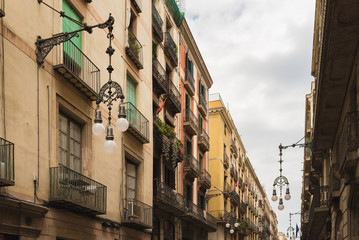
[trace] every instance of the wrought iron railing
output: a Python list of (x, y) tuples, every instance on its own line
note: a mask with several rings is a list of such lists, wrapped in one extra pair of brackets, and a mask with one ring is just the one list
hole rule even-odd
[(202, 169), (201, 173), (200, 180), (204, 181), (207, 185), (211, 186), (211, 176), (207, 170), (203, 169)]
[[(100, 69), (70, 40), (56, 46), (55, 51), (56, 57), (54, 67), (70, 81), (71, 83), (76, 84), (80, 79), (80, 84), (84, 85), (98, 95), (100, 88)], [(57, 69), (57, 66), (61, 66), (61, 67)], [(68, 70), (70, 74), (66, 74)], [(63, 65), (66, 69), (62, 68)]]
[(207, 133), (204, 129), (202, 129), (199, 134), (199, 139), (197, 140), (202, 141), (208, 146), (209, 146), (209, 137)]
[(166, 52), (172, 62), (177, 66), (178, 62), (177, 50), (177, 46), (172, 37), (170, 33), (168, 32), (166, 32), (165, 35), (165, 54)]
[(169, 87), (169, 96), (176, 107), (180, 110), (181, 108), (181, 100), (180, 102), (181, 96), (179, 90), (177, 88), (171, 80), (168, 81)]
[(315, 188), (313, 197), (310, 208), (309, 213), (309, 226), (311, 226), (313, 222), (314, 218), (315, 209), (318, 208), (327, 208), (329, 205), (329, 186), (327, 185), (323, 186), (318, 186)]
[(106, 212), (107, 196), (107, 188), (106, 186), (62, 165), (50, 168), (50, 201), (65, 201), (65, 206), (67, 202), (80, 206), (79, 209), (84, 208), (90, 209), (98, 214), (102, 214)]
[(163, 21), (155, 6), (153, 4), (152, 7), (152, 23), (153, 27), (159, 38), (162, 43), (163, 37), (163, 31), (162, 29)]
[(175, 190), (164, 183), (159, 181), (158, 179), (154, 179), (154, 194), (155, 198), (159, 198), (160, 199), (171, 206), (178, 208), (180, 210), (184, 211), (185, 203), (184, 197), (179, 193), (178, 194)]
[(225, 210), (210, 210), (212, 211), (207, 211), (218, 221), (223, 222), (227, 220), (228, 212)]
[(217, 223), (217, 219), (205, 210), (201, 208), (192, 202), (193, 201), (186, 200), (185, 203), (186, 208), (186, 213), (189, 215), (191, 215), (196, 219), (212, 227), (212, 228), (216, 228)]
[(128, 32), (128, 47), (126, 48), (126, 52), (131, 58), (137, 66), (139, 69), (143, 69), (143, 55), (142, 46), (141, 44), (136, 37), (134, 33), (130, 30)]
[(226, 168), (230, 167), (229, 166), (229, 158), (227, 154), (225, 152), (223, 155), (223, 163)]
[(340, 168), (342, 167), (345, 162), (345, 156), (347, 152), (352, 152), (357, 150), (358, 146), (358, 112), (350, 112), (346, 114), (346, 115), (342, 128), (339, 138), (339, 156)]
[(185, 113), (184, 122), (189, 122), (192, 127), (193, 125), (193, 127), (197, 133), (198, 131), (198, 120), (194, 114), (191, 109), (185, 109)]
[(193, 73), (187, 68), (186, 67), (185, 78), (188, 84), (192, 90), (192, 92), (194, 92), (195, 86), (195, 81), (193, 75)]
[(207, 102), (205, 98), (206, 97), (201, 94), (199, 94), (199, 105), (203, 108), (205, 115), (207, 112)]
[(9, 186), (14, 185), (14, 144), (2, 138), (0, 138), (0, 186)]
[(164, 68), (163, 67), (156, 58), (153, 58), (152, 65), (153, 75), (154, 75), (156, 80), (157, 80), (158, 85), (162, 88), (164, 93), (168, 92), (167, 91), (167, 76)]
[(239, 205), (240, 205), (241, 201), (239, 196), (237, 192), (234, 190), (233, 189), (230, 193), (231, 198)]
[(243, 210), (244, 208), (244, 212), (247, 212), (247, 206), (242, 200), (241, 202), (241, 206)]
[(144, 138), (145, 142), (149, 143), (149, 122), (145, 117), (131, 102), (127, 102), (126, 105), (126, 112), (127, 116), (126, 116), (129, 123), (129, 126)]
[(189, 168), (193, 171), (198, 175), (200, 175), (199, 163), (194, 157), (192, 154), (186, 154), (185, 157), (184, 162), (184, 166), (185, 168)]
[(238, 153), (236, 145), (234, 140), (232, 138), (231, 140), (231, 145), (230, 145), (233, 152), (237, 157), (237, 155)]
[(124, 199), (124, 222), (127, 223), (134, 223), (142, 225), (146, 228), (152, 228), (152, 217), (153, 213), (152, 212), (153, 210), (151, 206), (140, 201), (135, 199)]

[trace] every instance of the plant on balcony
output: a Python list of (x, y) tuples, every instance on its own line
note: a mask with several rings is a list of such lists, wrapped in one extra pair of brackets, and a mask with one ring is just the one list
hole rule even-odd
[(248, 236), (250, 232), (249, 227), (248, 219), (241, 218), (239, 221), (239, 226), (238, 224), (239, 232), (245, 236)]
[(176, 165), (178, 158), (179, 158), (182, 146), (182, 142), (176, 138), (176, 134), (173, 128), (167, 124), (163, 123), (161, 120), (157, 119), (155, 121), (155, 126), (160, 134), (162, 139), (162, 153), (165, 160), (170, 161), (173, 165), (174, 169)]
[(128, 33), (129, 45), (130, 49), (137, 55), (140, 53), (140, 48), (141, 48), (139, 44), (137, 43), (135, 35), (130, 31)]

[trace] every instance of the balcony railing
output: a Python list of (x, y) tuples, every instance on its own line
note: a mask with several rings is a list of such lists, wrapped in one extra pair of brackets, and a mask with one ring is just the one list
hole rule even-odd
[(106, 186), (64, 166), (60, 165), (61, 166), (50, 168), (50, 203), (58, 206), (93, 215), (104, 214), (106, 213), (107, 195), (107, 188)]
[(347, 113), (343, 124), (341, 133), (339, 137), (339, 156), (340, 169), (354, 167), (357, 160), (357, 152), (359, 140), (358, 135), (358, 112), (351, 112)]
[(193, 96), (195, 93), (195, 80), (193, 76), (193, 73), (187, 68), (186, 67), (185, 78), (184, 85), (186, 88), (190, 96)]
[(233, 201), (235, 201), (237, 205), (240, 205), (241, 203), (240, 197), (239, 197), (238, 193), (234, 190), (233, 189), (230, 193), (230, 197), (231, 197)]
[(181, 112), (181, 100), (180, 102), (181, 96), (179, 91), (177, 88), (171, 80), (168, 80), (169, 87), (168, 90), (168, 97), (166, 103), (170, 111), (175, 114)]
[(322, 226), (325, 222), (328, 216), (329, 210), (329, 189), (328, 185), (317, 187), (316, 187), (312, 201), (309, 213), (309, 219), (308, 236), (315, 237), (312, 239), (316, 239), (320, 233), (321, 229), (321, 228), (317, 226)]
[(206, 97), (201, 94), (199, 94), (199, 103), (198, 107), (200, 112), (201, 112), (203, 116), (207, 116), (207, 102), (205, 98)]
[(199, 181), (200, 181), (200, 184), (203, 189), (209, 189), (211, 186), (211, 176), (208, 172), (207, 170), (203, 169), (202, 169)]
[(149, 122), (144, 116), (131, 102), (127, 102), (126, 105), (126, 110), (127, 116), (126, 116), (129, 123), (129, 129), (128, 127), (129, 132), (133, 135), (144, 144), (149, 142)]
[(198, 133), (198, 120), (194, 114), (191, 109), (185, 109), (184, 120), (183, 125), (184, 123), (184, 127), (189, 135), (190, 136), (197, 135)]
[(126, 46), (125, 50), (127, 55), (130, 57), (133, 62), (138, 68), (139, 69), (143, 69), (143, 51), (141, 43), (138, 40), (134, 34), (130, 29), (128, 32), (128, 46)]
[(55, 51), (56, 57), (55, 62), (53, 68), (60, 74), (68, 81), (82, 92), (84, 93), (86, 97), (93, 101), (97, 100), (99, 89), (100, 91), (100, 70), (71, 40), (60, 44), (55, 47)]
[(228, 168), (229, 166), (229, 158), (227, 154), (225, 152), (223, 155), (223, 163), (225, 168)]
[(145, 229), (149, 229), (152, 228), (152, 207), (138, 200), (134, 199), (124, 199), (124, 220), (122, 224), (128, 226), (135, 228)]
[(218, 221), (216, 222), (220, 222), (224, 223), (227, 222), (227, 218), (229, 213), (225, 210), (210, 210), (212, 211), (207, 211)]
[(15, 182), (14, 181), (14, 144), (2, 138), (0, 138), (0, 187), (9, 186), (14, 186)]
[(242, 200), (241, 203), (241, 208), (239, 209), (243, 209), (242, 210), (245, 215), (247, 211), (247, 206)]
[(190, 201), (185, 201), (186, 206), (186, 210), (185, 214), (182, 218), (187, 218), (191, 220), (191, 223), (206, 229), (207, 231), (212, 232), (216, 230), (217, 226), (217, 221), (215, 217), (214, 217), (209, 213)]
[(168, 58), (173, 66), (173, 67), (177, 67), (178, 65), (178, 59), (177, 50), (177, 46), (169, 32), (166, 32), (165, 35), (165, 41), (164, 48), (165, 54)]
[(152, 6), (152, 21), (153, 37), (157, 39), (158, 42), (162, 42), (163, 40), (163, 31), (162, 29), (163, 21), (155, 6), (153, 4)]
[(238, 151), (234, 140), (232, 139), (231, 138), (231, 143), (230, 147), (233, 153), (237, 158), (238, 155)]
[(158, 94), (163, 94), (167, 93), (167, 80), (168, 82), (167, 76), (165, 70), (162, 66), (157, 59), (153, 58), (152, 64), (153, 82), (153, 90)]
[(180, 193), (178, 193), (173, 189), (157, 179), (155, 179), (154, 182), (153, 192), (154, 194), (154, 202), (155, 206), (167, 212), (177, 215), (183, 214), (185, 210), (185, 201), (183, 197)]
[(203, 151), (209, 151), (209, 137), (205, 130), (203, 129), (202, 129), (199, 134), (198, 142), (199, 148)]
[(131, 0), (131, 2), (138, 13), (141, 13), (142, 12), (141, 7), (142, 9), (142, 0)]
[(184, 171), (186, 175), (192, 178), (196, 178), (200, 176), (199, 162), (194, 158), (192, 154), (187, 154), (185, 155), (184, 164)]

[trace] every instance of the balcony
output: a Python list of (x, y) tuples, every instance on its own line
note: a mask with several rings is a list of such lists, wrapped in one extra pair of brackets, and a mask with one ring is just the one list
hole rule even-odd
[(358, 142), (358, 112), (350, 112), (346, 114), (346, 116), (342, 128), (339, 138), (339, 152), (338, 156), (339, 162), (339, 167), (340, 171), (348, 169), (352, 169), (356, 164), (358, 160), (357, 156)]
[(201, 93), (199, 96), (199, 103), (198, 108), (201, 113), (203, 116), (207, 116), (207, 102), (205, 98)]
[(195, 80), (193, 76), (193, 74), (190, 70), (186, 68), (185, 73), (185, 78), (184, 85), (187, 90), (188, 94), (191, 96), (193, 96), (195, 93)]
[(215, 219), (216, 217), (217, 222), (220, 223), (225, 223), (227, 222), (227, 218), (229, 214), (226, 210), (213, 210), (208, 212), (211, 214)]
[(193, 179), (194, 178), (198, 178), (200, 175), (199, 162), (191, 155), (193, 154), (187, 154), (185, 155), (184, 164), (184, 171), (185, 175), (186, 175)]
[(181, 218), (188, 222), (192, 224), (194, 224), (200, 228), (204, 228), (207, 232), (212, 232), (216, 231), (217, 225), (217, 221), (215, 217), (214, 217), (206, 211), (202, 209), (195, 204), (189, 201), (185, 201), (186, 206), (185, 209), (185, 213)]
[(167, 81), (168, 81), (166, 73), (164, 69), (157, 59), (153, 58), (152, 65), (153, 84), (153, 90), (157, 95), (166, 94), (167, 92)]
[(126, 104), (126, 113), (127, 113), (126, 117), (129, 123), (129, 126), (128, 131), (142, 143), (145, 144), (150, 142), (149, 139), (149, 122), (144, 116), (132, 103), (128, 102)]
[(124, 199), (124, 219), (122, 223), (123, 226), (126, 226), (131, 228), (140, 229), (138, 230), (151, 229), (152, 227), (152, 207), (138, 200), (132, 199)]
[(229, 194), (232, 200), (238, 205), (242, 204), (241, 203), (240, 197), (238, 193), (233, 189)]
[(106, 186), (64, 166), (60, 165), (61, 166), (50, 168), (50, 196), (49, 200), (52, 205), (91, 215), (106, 214), (107, 192), (107, 188)]
[(9, 186), (14, 186), (15, 182), (14, 181), (14, 144), (2, 138), (0, 138), (0, 187)]
[(205, 190), (211, 188), (211, 176), (208, 172), (207, 170), (203, 169), (202, 168), (201, 174), (199, 180), (200, 188), (204, 189)]
[(142, 46), (134, 34), (131, 30), (128, 30), (128, 46), (125, 47), (125, 50), (127, 55), (133, 62), (137, 67), (138, 69), (142, 69), (144, 68), (143, 63), (143, 55)]
[(242, 214), (242, 215), (246, 214), (247, 210), (247, 206), (242, 200), (241, 203), (239, 207), (239, 209)]
[(163, 31), (162, 29), (163, 21), (158, 12), (155, 6), (153, 4), (152, 6), (152, 30), (153, 36), (157, 42), (161, 43), (163, 40)]
[(191, 137), (198, 134), (198, 121), (196, 117), (192, 111), (191, 109), (185, 109), (184, 120), (183, 125), (184, 123), (184, 128), (187, 132), (190, 137)]
[(178, 216), (184, 214), (185, 210), (185, 202), (183, 196), (179, 193), (178, 193), (173, 189), (165, 184), (161, 182), (157, 179), (155, 179), (154, 182), (153, 190), (154, 196), (154, 206), (168, 213), (172, 213), (170, 214)]
[(172, 37), (169, 32), (166, 32), (165, 35), (164, 52), (167, 57), (168, 58), (172, 65), (172, 67), (177, 67), (178, 65), (178, 64), (177, 45), (175, 43)]
[(230, 148), (232, 152), (235, 156), (236, 158), (238, 155), (238, 150), (236, 146), (235, 142), (232, 138), (231, 141), (231, 143)]
[(310, 210), (309, 214), (308, 235), (309, 236), (314, 239), (317, 239), (320, 233), (322, 228), (325, 223), (328, 216), (329, 211), (328, 192), (329, 188), (327, 184), (326, 186), (324, 186), (316, 187), (312, 201)]
[(229, 158), (227, 154), (225, 152), (223, 155), (223, 164), (226, 169), (228, 169), (229, 165)]
[(137, 13), (141, 13), (142, 12), (141, 7), (142, 9), (142, 0), (131, 0), (131, 2), (134, 8), (136, 9)]
[(225, 182), (224, 184), (224, 188), (223, 195), (224, 193), (225, 197), (230, 197), (230, 195), (231, 197), (230, 192), (234, 191), (234, 189), (229, 183)]
[(209, 151), (210, 148), (209, 143), (209, 137), (205, 130), (203, 129), (202, 129), (199, 134), (198, 143), (199, 148), (204, 152)]
[(92, 101), (97, 100), (100, 87), (100, 70), (71, 40), (60, 44), (55, 47), (55, 51), (56, 57), (53, 69), (61, 75), (68, 81), (78, 89), (88, 98)]
[(181, 98), (179, 90), (177, 88), (171, 80), (168, 80), (168, 86), (169, 84), (168, 91), (168, 95), (166, 103), (168, 110), (172, 112), (173, 114), (180, 113), (181, 111), (181, 102), (180, 100)]

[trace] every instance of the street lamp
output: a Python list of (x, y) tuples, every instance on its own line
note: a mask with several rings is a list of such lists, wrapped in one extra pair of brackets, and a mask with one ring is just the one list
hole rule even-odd
[(239, 226), (238, 221), (235, 215), (235, 213), (233, 210), (232, 212), (228, 213), (227, 217), (227, 221), (225, 225), (226, 228), (230, 228), (229, 232), (231, 233), (229, 234), (233, 234), (234, 233), (234, 229), (239, 227), (237, 226)]
[(293, 215), (300, 214), (300, 210), (299, 212), (293, 213), (289, 213), (290, 226), (287, 229), (287, 238), (290, 239), (290, 240), (295, 239), (295, 230), (291, 225), (291, 216)]
[(120, 99), (118, 118), (116, 122), (116, 126), (119, 131), (123, 132), (127, 130), (129, 126), (129, 124), (126, 118), (126, 110), (123, 102), (124, 96), (121, 86), (116, 82), (112, 81), (111, 76), (113, 70), (114, 70), (111, 64), (111, 58), (115, 50), (112, 46), (112, 40), (114, 37), (112, 33), (114, 20), (113, 17), (109, 16), (112, 20), (110, 25), (108, 27), (109, 33), (106, 35), (109, 40), (109, 45), (105, 53), (109, 55), (109, 64), (107, 70), (109, 74), (109, 78), (108, 82), (101, 87), (96, 103), (97, 107), (95, 111), (95, 115), (94, 124), (92, 128), (93, 134), (96, 136), (102, 136), (105, 132), (105, 128), (102, 124), (102, 120), (101, 113), (99, 106), (101, 102), (107, 105), (108, 111), (108, 122), (106, 128), (106, 141), (104, 144), (104, 150), (109, 153), (115, 152), (116, 148), (116, 144), (114, 138), (113, 129), (111, 125), (111, 113), (113, 102), (117, 101), (117, 99)]

